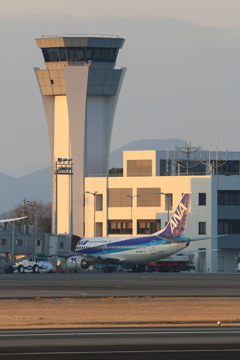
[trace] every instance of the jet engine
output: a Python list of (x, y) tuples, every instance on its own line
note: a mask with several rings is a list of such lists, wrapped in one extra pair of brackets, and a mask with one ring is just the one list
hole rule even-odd
[(86, 269), (92, 264), (89, 262), (84, 258), (80, 256), (72, 256), (67, 259), (67, 267), (71, 269), (77, 270), (78, 269)]

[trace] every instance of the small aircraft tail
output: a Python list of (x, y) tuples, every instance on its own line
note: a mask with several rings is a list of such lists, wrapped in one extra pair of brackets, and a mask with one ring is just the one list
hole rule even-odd
[(172, 215), (168, 223), (164, 229), (154, 234), (164, 239), (171, 241), (175, 241), (180, 238), (183, 234), (185, 229), (185, 227), (188, 211), (190, 200), (191, 195), (188, 193), (184, 193), (176, 209)]

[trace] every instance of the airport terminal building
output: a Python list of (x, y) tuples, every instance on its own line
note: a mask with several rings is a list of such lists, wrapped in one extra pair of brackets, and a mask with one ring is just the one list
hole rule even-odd
[(67, 35), (56, 36), (46, 36), (36, 39), (37, 46), (41, 49), (46, 69), (35, 69), (45, 112), (49, 135), (52, 165), (53, 221), (53, 231), (54, 235), (65, 234), (74, 234), (81, 237), (139, 235), (153, 233), (164, 227), (171, 213), (176, 207), (183, 192), (191, 193), (191, 202), (186, 231), (186, 237), (194, 238), (227, 234), (228, 236), (192, 243), (187, 250), (205, 250), (216, 249), (222, 251), (212, 251), (200, 252), (196, 255), (198, 272), (234, 272), (236, 267), (234, 255), (238, 252), (240, 236), (240, 179), (239, 172), (240, 152), (234, 152), (223, 155), (217, 152), (203, 151), (190, 146), (174, 151), (129, 151), (123, 153), (123, 173), (119, 176), (109, 176), (108, 171), (110, 143), (114, 117), (121, 88), (126, 70), (125, 68), (115, 69), (118, 53), (125, 41), (115, 35)]
[(170, 216), (177, 206), (182, 193), (191, 193), (191, 200), (185, 235), (191, 238), (195, 238), (228, 234), (227, 236), (194, 242), (186, 249), (187, 251), (218, 249), (218, 251), (210, 251), (195, 253), (196, 267), (197, 272), (236, 272), (235, 254), (239, 252), (240, 238), (240, 178), (239, 174), (240, 160), (240, 153), (236, 152), (218, 155), (214, 152), (197, 152), (190, 154), (191, 148), (187, 147), (181, 151), (127, 151), (123, 153), (123, 176), (112, 176), (106, 177), (102, 176), (85, 178), (85, 189), (93, 194), (85, 194), (85, 236), (119, 236), (140, 235), (153, 233), (164, 227)]

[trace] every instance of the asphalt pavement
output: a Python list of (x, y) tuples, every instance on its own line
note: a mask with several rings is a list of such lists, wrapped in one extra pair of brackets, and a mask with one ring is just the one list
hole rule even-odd
[(106, 328), (102, 329), (83, 329), (85, 330), (74, 329), (30, 330), (14, 330), (0, 331), (0, 359), (33, 359), (37, 360), (44, 359), (79, 359), (83, 358), (88, 360), (92, 359), (96, 360), (105, 359), (141, 359), (173, 359), (197, 360), (208, 359), (239, 359), (240, 353), (240, 329), (233, 327), (220, 328), (216, 327), (200, 328), (149, 328), (141, 329), (137, 328), (129, 329)]
[(140, 273), (142, 274), (124, 272), (111, 274), (83, 272), (81, 273), (58, 273), (36, 274), (31, 273), (25, 274), (0, 274), (0, 285), (1, 287), (0, 298), (34, 298), (38, 297), (55, 298), (69, 297), (69, 298), (114, 296), (121, 297), (131, 296), (184, 297), (202, 297), (206, 296), (213, 297), (240, 297), (240, 274), (205, 274), (183, 273)]

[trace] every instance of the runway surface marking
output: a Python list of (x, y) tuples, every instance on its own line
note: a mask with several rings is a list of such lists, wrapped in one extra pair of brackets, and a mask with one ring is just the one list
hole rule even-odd
[(84, 351), (84, 352), (80, 351), (70, 352), (72, 351), (64, 352), (65, 351), (59, 352), (32, 352), (26, 353), (28, 352), (22, 353), (0, 353), (0, 356), (17, 356), (22, 355), (20, 356), (31, 355), (62, 355), (64, 354), (69, 355), (80, 354), (78, 355), (90, 354), (94, 355), (95, 354), (99, 355), (100, 354), (128, 354), (155, 353), (190, 353), (195, 352), (199, 353), (200, 352), (204, 353), (211, 352), (240, 352), (240, 349), (236, 349), (234, 348), (232, 349), (204, 349), (182, 350), (148, 350), (144, 351), (146, 350), (118, 351), (92, 351), (88, 352)]
[(163, 335), (170, 334), (168, 335), (174, 334), (172, 335), (181, 334), (185, 335), (198, 334), (216, 334), (217, 330), (219, 334), (238, 334), (240, 333), (240, 329), (238, 330), (226, 330), (222, 329), (216, 330), (206, 330), (208, 331), (200, 330), (184, 331), (184, 328), (183, 330), (177, 331), (126, 331), (96, 332), (76, 332), (68, 333), (70, 332), (50, 333), (32, 333), (32, 332), (21, 334), (16, 333), (12, 334), (0, 334), (0, 338), (9, 337), (22, 337), (29, 336), (33, 337), (44, 336), (48, 337), (51, 336), (90, 336), (115, 335)]

